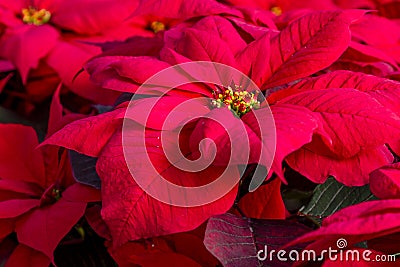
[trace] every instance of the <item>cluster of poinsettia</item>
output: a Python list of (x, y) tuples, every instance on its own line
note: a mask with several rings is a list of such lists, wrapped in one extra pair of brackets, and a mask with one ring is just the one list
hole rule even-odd
[[(349, 249), (370, 250), (375, 254), (395, 254), (400, 252), (400, 129), (400, 81), (400, 20), (400, 3), (395, 1), (290, 1), (193, 0), (187, 1), (156, 0), (128, 1), (0, 0), (0, 102), (3, 107), (25, 117), (25, 124), (43, 112), (47, 126), (45, 133), (31, 126), (13, 123), (1, 123), (0, 186), (0, 256), (5, 255), (5, 267), (64, 265), (53, 253), (78, 233), (80, 241), (91, 237), (86, 233), (93, 232), (104, 240), (109, 253), (119, 266), (215, 266), (221, 263), (225, 266), (262, 266), (255, 253), (266, 244), (277, 247), (308, 243), (300, 247), (320, 251), (335, 246), (338, 239), (345, 238)], [(147, 119), (131, 118), (138, 127), (128, 129), (130, 157), (137, 166), (149, 159), (166, 180), (187, 187), (199, 187), (215, 180), (229, 167), (231, 179), (240, 181), (221, 197), (207, 204), (194, 206), (178, 206), (155, 199), (134, 178), (126, 160), (124, 116), (129, 108), (139, 113), (150, 106), (154, 106)], [(314, 230), (294, 221), (281, 192), (282, 186), (296, 188), (295, 179), (308, 179), (313, 186), (324, 184), (330, 176), (345, 187), (367, 186), (376, 198), (341, 209), (324, 219), (321, 226)], [(170, 88), (145, 84), (152, 76), (175, 65), (200, 61), (221, 63), (247, 74), (265, 97), (259, 97), (237, 81), (219, 86), (196, 82)], [(181, 153), (191, 161), (209, 152), (203, 141), (211, 139), (216, 148), (215, 160), (202, 171), (182, 172), (166, 154), (160, 135), (178, 129)], [(264, 134), (271, 130), (266, 122), (259, 119), (264, 107), (271, 111), (275, 126), (274, 158), (271, 165), (263, 151)], [(249, 154), (246, 161), (238, 154), (231, 155), (232, 140), (217, 121), (222, 121), (238, 139), (247, 138)], [(181, 116), (190, 119), (182, 128), (177, 117), (174, 129), (165, 129), (169, 113), (183, 103), (193, 105)], [(268, 167), (262, 185), (253, 192), (247, 191), (255, 165)], [(375, 266), (376, 262), (347, 262), (348, 266)], [(336, 266), (334, 261), (326, 259), (322, 266)], [(278, 266), (287, 266), (293, 263), (273, 262)], [(189, 77), (184, 68), (178, 75)], [(329, 205), (317, 201), (312, 205)], [(244, 131), (237, 130), (244, 124)]]

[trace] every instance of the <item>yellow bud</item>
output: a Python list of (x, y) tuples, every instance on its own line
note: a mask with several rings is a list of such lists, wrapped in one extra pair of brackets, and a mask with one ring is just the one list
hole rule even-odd
[(162, 22), (158, 21), (153, 21), (155, 22), (152, 22), (150, 26), (154, 33), (158, 33), (157, 32), (165, 30), (166, 27), (165, 26)]
[(282, 9), (280, 7), (276, 6), (271, 8), (271, 12), (277, 16), (280, 16), (282, 13)]
[(22, 9), (22, 13), (23, 17), (22, 19), (24, 23), (36, 25), (37, 26), (42, 25), (46, 23), (50, 20), (51, 16), (51, 13), (45, 9), (38, 10), (32, 7)]

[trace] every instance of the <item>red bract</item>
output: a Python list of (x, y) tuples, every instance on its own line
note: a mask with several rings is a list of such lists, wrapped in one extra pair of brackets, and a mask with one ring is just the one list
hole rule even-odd
[[(328, 139), (315, 138), (312, 142), (301, 150), (289, 156), (287, 160), (290, 166), (315, 182), (323, 182), (327, 176), (332, 175), (341, 182), (350, 185), (362, 185), (368, 183), (368, 176), (371, 171), (392, 161), (393, 157), (387, 148), (382, 145), (386, 143), (396, 143), (399, 135), (399, 106), (397, 101), (400, 84), (393, 81), (359, 73), (339, 71), (313, 78), (306, 79), (292, 86), (270, 95), (268, 100), (273, 103), (289, 103), (304, 106), (320, 116), (322, 123), (320, 131), (327, 133)], [(317, 101), (324, 101), (324, 105), (319, 105)], [(348, 105), (348, 101), (352, 101), (352, 105)], [(316, 168), (315, 162), (319, 163)]]
[(219, 264), (218, 260), (207, 251), (203, 243), (205, 227), (201, 226), (193, 231), (160, 237), (153, 238), (142, 241), (132, 242), (127, 243), (115, 251), (109, 250), (110, 253), (120, 266), (133, 266), (142, 265), (152, 267), (157, 267), (161, 265), (166, 266), (215, 266)]
[(193, 0), (189, 0), (185, 1), (181, 0), (164, 0), (160, 1), (156, 0), (140, 0), (139, 5), (137, 9), (133, 15), (152, 15), (161, 16), (165, 18), (174, 19), (185, 20), (197, 17), (218, 14), (225, 14), (236, 15), (240, 14), (237, 10), (212, 0), (206, 0), (201, 2)]
[(247, 217), (261, 219), (284, 219), (286, 215), (286, 211), (285, 206), (283, 202), (280, 190), (281, 190), (281, 182), (279, 179), (275, 179), (266, 185), (263, 185), (253, 192), (247, 194), (240, 200), (238, 205), (242, 213)]
[[(2, 138), (0, 144), (2, 151), (7, 151), (7, 154), (2, 154), (0, 170), (0, 187), (1, 195), (0, 199), (1, 231), (0, 239), (15, 231), (20, 245), (16, 249), (11, 257), (7, 266), (21, 266), (26, 257), (30, 257), (35, 266), (44, 266), (44, 262), (48, 263), (53, 260), (53, 252), (58, 244), (84, 214), (87, 202), (100, 201), (99, 191), (89, 187), (74, 183), (68, 164), (65, 151), (59, 162), (57, 159), (58, 149), (53, 148), (43, 149), (36, 149), (38, 143), (35, 131), (30, 127), (19, 125), (1, 125)], [(18, 256), (22, 253), (24, 257)]]
[(12, 75), (7, 75), (9, 76), (4, 77), (6, 78), (0, 79), (0, 93), (1, 93), (4, 87), (7, 83), (9, 79), (10, 79)]
[[(399, 55), (398, 45), (400, 40), (399, 35), (395, 33), (399, 32), (399, 26), (396, 22), (383, 17), (371, 14), (368, 14), (355, 23), (351, 25), (352, 39), (351, 45), (338, 61), (329, 68), (333, 70), (340, 69), (358, 71), (383, 77), (388, 77), (394, 72), (398, 71)], [(378, 31), (378, 28), (383, 30)], [(392, 32), (394, 34), (388, 34)]]
[(256, 8), (268, 10), (272, 8), (276, 5), (276, 1), (274, 0), (267, 1), (259, 0), (246, 1), (244, 0), (224, 0), (223, 2), (227, 4), (229, 4), (235, 6), (251, 8)]
[(395, 198), (400, 199), (400, 163), (384, 166), (374, 171), (370, 175), (370, 182), (371, 192), (376, 196), (381, 199), (388, 199)]
[[(307, 1), (285, 0), (268, 0), (270, 1), (252, 0), (247, 1), (241, 0), (225, 0), (222, 2), (228, 3), (235, 6), (243, 6), (271, 10), (278, 15), (289, 13), (296, 12), (304, 10), (324, 10), (347, 9), (365, 9), (369, 10), (382, 9), (381, 15), (386, 16), (389, 8), (395, 8), (397, 2), (390, 0), (388, 1), (384, 0), (380, 1), (360, 0), (353, 1), (339, 0), (323, 0), (319, 1), (313, 0)], [(395, 15), (397, 13), (392, 11)]]

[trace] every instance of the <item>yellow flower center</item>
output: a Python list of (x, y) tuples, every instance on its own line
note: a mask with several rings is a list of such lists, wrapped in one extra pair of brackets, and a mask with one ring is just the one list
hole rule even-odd
[(260, 107), (260, 103), (257, 99), (258, 94), (251, 93), (243, 90), (240, 86), (235, 85), (234, 89), (230, 86), (226, 87), (225, 91), (218, 89), (213, 93), (215, 99), (212, 100), (212, 106), (219, 108), (225, 105), (229, 109), (233, 111), (240, 117), (247, 113), (252, 109), (256, 109)]
[(23, 9), (22, 8), (22, 12), (23, 18), (22, 19), (24, 23), (36, 25), (41, 25), (46, 23), (50, 20), (51, 14), (50, 12), (45, 9), (42, 9), (38, 10), (32, 7), (27, 8)]
[(282, 13), (282, 9), (280, 7), (276, 6), (274, 7), (272, 7), (270, 11), (277, 16), (280, 16)]
[(61, 197), (61, 191), (58, 189), (54, 188), (52, 191), (52, 195), (55, 200), (58, 201)]
[(155, 33), (159, 32), (160, 31), (165, 30), (165, 26), (162, 22), (158, 21), (153, 21), (155, 22), (152, 22), (150, 26), (151, 28), (154, 32)]

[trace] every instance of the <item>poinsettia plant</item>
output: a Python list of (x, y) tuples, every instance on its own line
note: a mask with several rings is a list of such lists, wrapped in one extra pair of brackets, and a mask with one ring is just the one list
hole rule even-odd
[(400, 19), (396, 1), (272, 1), (206, 0), (175, 1), (169, 0), (113, 1), (0, 1), (0, 148), (0, 266), (23, 266), (257, 266), (395, 266), (399, 263), (400, 207), (400, 74)]

